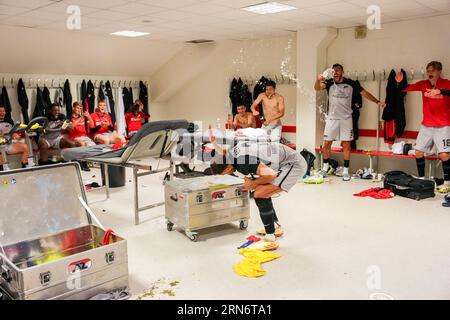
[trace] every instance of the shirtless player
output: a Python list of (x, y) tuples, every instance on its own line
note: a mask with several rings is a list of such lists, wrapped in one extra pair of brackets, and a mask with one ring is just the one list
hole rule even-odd
[(237, 130), (238, 129), (252, 128), (256, 128), (256, 123), (255, 118), (251, 112), (246, 112), (246, 107), (245, 105), (241, 105), (237, 107), (237, 113), (233, 121), (232, 122), (230, 118), (229, 124), (229, 128)]
[(276, 88), (276, 83), (273, 81), (267, 81), (265, 93), (261, 93), (255, 101), (251, 107), (254, 116), (259, 116), (260, 112), (256, 111), (256, 107), (262, 102), (265, 119), (262, 128), (268, 131), (266, 132), (273, 137), (272, 141), (277, 141), (279, 142), (281, 138), (282, 128), (281, 118), (285, 116), (285, 106), (284, 97), (279, 94), (275, 92)]

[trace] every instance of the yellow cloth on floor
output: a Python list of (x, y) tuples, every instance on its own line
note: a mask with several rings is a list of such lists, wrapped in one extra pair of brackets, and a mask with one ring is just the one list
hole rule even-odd
[(272, 261), (281, 257), (281, 255), (270, 252), (250, 249), (240, 249), (240, 254), (244, 256), (245, 258), (234, 266), (234, 270), (237, 274), (241, 276), (255, 278), (263, 276), (267, 273), (260, 264)]

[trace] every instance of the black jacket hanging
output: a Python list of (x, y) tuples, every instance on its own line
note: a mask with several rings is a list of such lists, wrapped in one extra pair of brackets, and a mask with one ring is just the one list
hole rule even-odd
[(133, 90), (131, 86), (129, 89), (129, 100), (131, 106), (132, 104), (133, 106), (134, 102)]
[(64, 103), (66, 106), (67, 118), (70, 119), (72, 118), (72, 95), (71, 93), (69, 80), (67, 79), (65, 82), (63, 92), (64, 90)]
[(5, 86), (3, 86), (2, 91), (0, 95), (0, 105), (4, 106), (6, 109), (6, 116), (9, 118), (11, 118), (11, 114), (12, 110), (11, 105), (7, 91), (7, 90)]
[(232, 112), (233, 117), (235, 116), (237, 112), (236, 110), (239, 103), (239, 96), (238, 92), (239, 92), (238, 82), (236, 78), (233, 78), (232, 82), (231, 83), (229, 97), (231, 102)]
[(43, 93), (43, 97), (45, 106), (45, 110), (46, 114), (49, 113), (52, 102), (50, 96), (50, 92), (48, 88), (44, 85)]
[(29, 116), (28, 114), (29, 102), (26, 90), (25, 85), (22, 79), (19, 79), (17, 87), (17, 93), (19, 105), (21, 106), (21, 109), (24, 123), (27, 124), (29, 123)]
[(126, 113), (130, 112), (130, 108), (132, 104), (130, 104), (130, 100), (129, 97), (130, 97), (128, 88), (124, 87), (122, 91), (122, 95), (123, 101), (125, 112)]
[(87, 96), (89, 111), (91, 114), (95, 112), (95, 107), (96, 109), (95, 102), (95, 88), (91, 80), (89, 80), (87, 84)]
[(247, 112), (251, 112), (251, 106), (253, 101), (251, 92), (250, 92), (247, 84), (245, 84), (242, 88), (241, 94), (242, 100), (242, 102), (246, 107)]
[(391, 121), (395, 121), (395, 134), (397, 137), (401, 137), (405, 131), (406, 123), (405, 106), (405, 102), (406, 92), (403, 91), (407, 88), (407, 77), (406, 73), (402, 68), (401, 72), (403, 73), (403, 79), (401, 83), (397, 83), (396, 79), (396, 73), (394, 69), (390, 73), (386, 90), (386, 106), (383, 112), (382, 119), (387, 122)]
[(101, 81), (99, 86), (98, 93), (98, 101), (103, 100), (105, 100), (106, 97), (104, 93), (104, 86), (103, 81)]
[[(148, 89), (146, 85), (145, 85), (143, 81), (140, 81), (139, 84), (140, 87), (139, 100), (143, 103), (144, 107), (144, 112), (147, 114), (149, 114), (149, 108), (148, 93)], [(148, 119), (145, 119), (145, 123), (148, 123)]]
[[(254, 88), (253, 99), (256, 100), (260, 94), (265, 92), (266, 88), (266, 85), (268, 81), (268, 79), (263, 76), (262, 76), (260, 80), (257, 83)], [(264, 118), (264, 111), (261, 103), (259, 106), (259, 108), (260, 118)]]
[(114, 98), (110, 81), (108, 80), (105, 84), (105, 89), (106, 95), (108, 98), (111, 111), (111, 116), (113, 124), (117, 123), (116, 122), (116, 119), (115, 104)]
[(83, 80), (81, 84), (81, 89), (80, 87), (81, 95), (81, 100), (83, 107), (83, 109), (84, 111), (89, 110), (89, 105), (87, 88), (87, 84), (85, 80)]
[(124, 105), (125, 109), (127, 112), (134, 103), (133, 95), (133, 91), (131, 87), (127, 88), (126, 87), (123, 89)]
[[(352, 104), (352, 108), (353, 112), (352, 115), (353, 127), (354, 135), (354, 139), (352, 142), (352, 149), (355, 150), (357, 149), (356, 144), (356, 142), (359, 138), (359, 126), (360, 110), (363, 106), (363, 99), (361, 94), (362, 93), (357, 90), (353, 90)], [(358, 87), (361, 87), (360, 83), (357, 79), (355, 82)]]
[(41, 117), (46, 116), (46, 105), (44, 99), (43, 92), (40, 88), (39, 85), (36, 89), (36, 103), (32, 118)]

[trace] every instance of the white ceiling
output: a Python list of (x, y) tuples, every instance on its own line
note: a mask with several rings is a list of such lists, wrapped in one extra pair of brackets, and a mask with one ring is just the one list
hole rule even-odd
[[(151, 32), (147, 39), (164, 40), (178, 42), (196, 39), (236, 39), (257, 38), (287, 34), (291, 30), (328, 26), (342, 28), (364, 24), (368, 16), (366, 12), (367, 5), (378, 4), (381, 8), (383, 23), (450, 13), (450, 0), (347, 0), (343, 1), (331, 0), (298, 0), (278, 1), (298, 8), (298, 10), (263, 16), (241, 10), (242, 7), (263, 2), (265, 0), (0, 0), (0, 25), (19, 26), (33, 28), (66, 31), (67, 7), (71, 5), (79, 5), (81, 9), (81, 32), (107, 35), (115, 31), (128, 30)], [(144, 23), (148, 19), (151, 23)]]

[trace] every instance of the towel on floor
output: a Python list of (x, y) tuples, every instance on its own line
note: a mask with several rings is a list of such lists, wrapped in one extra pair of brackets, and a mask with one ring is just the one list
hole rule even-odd
[(263, 251), (250, 249), (241, 249), (239, 253), (245, 257), (244, 259), (234, 266), (234, 270), (238, 275), (246, 277), (255, 278), (263, 276), (267, 273), (263, 268), (262, 270), (262, 264), (277, 259), (281, 257), (281, 255), (270, 252)]
[(391, 190), (378, 187), (374, 188), (368, 189), (356, 194), (354, 194), (354, 196), (361, 197), (371, 197), (375, 199), (390, 199), (395, 197), (395, 195)]

